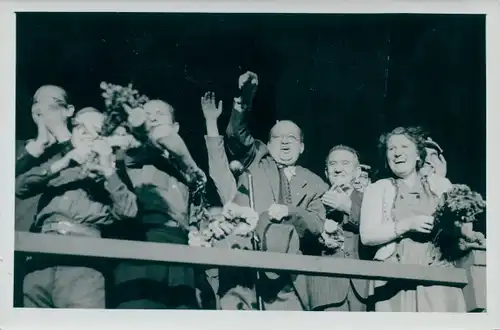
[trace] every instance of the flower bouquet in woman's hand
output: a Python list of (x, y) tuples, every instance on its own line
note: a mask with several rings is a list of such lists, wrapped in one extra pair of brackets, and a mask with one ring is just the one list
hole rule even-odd
[(104, 82), (101, 82), (100, 87), (104, 92), (101, 94), (104, 99), (107, 117), (104, 125), (103, 131), (105, 136), (109, 135), (118, 127), (127, 122), (129, 115), (128, 109), (134, 109), (142, 107), (149, 99), (147, 96), (139, 94), (137, 90), (133, 89), (133, 85), (123, 86), (113, 84)]
[(459, 184), (455, 184), (448, 190), (441, 195), (440, 201), (434, 214), (434, 227), (433, 231), (434, 237), (433, 243), (440, 249), (442, 259), (453, 261), (459, 259), (470, 249), (485, 246), (485, 239), (483, 234), (473, 230), (473, 224), (478, 221), (479, 217), (486, 209), (486, 203), (480, 194), (471, 190), (467, 185)]
[(343, 249), (345, 240), (344, 235), (342, 228), (338, 223), (330, 219), (326, 219), (324, 226), (323, 231), (319, 238), (320, 243), (326, 248), (326, 254), (333, 254), (338, 251)]

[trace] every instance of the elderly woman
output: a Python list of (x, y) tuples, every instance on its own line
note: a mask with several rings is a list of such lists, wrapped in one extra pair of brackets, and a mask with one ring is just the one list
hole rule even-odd
[[(451, 183), (443, 177), (422, 175), (419, 171), (423, 166), (426, 156), (424, 138), (419, 128), (404, 128), (400, 127), (387, 134), (381, 136), (379, 146), (385, 160), (385, 168), (388, 172), (387, 178), (378, 181), (366, 188), (361, 211), (360, 230), (362, 244), (379, 247), (374, 260), (404, 264), (416, 264), (420, 265), (454, 267), (451, 263), (440, 260), (439, 252), (430, 241), (430, 236), (433, 226), (433, 214), (442, 193), (451, 187)], [(372, 286), (372, 297), (375, 304), (375, 311), (426, 312), (465, 312), (465, 304), (462, 289), (442, 286), (426, 286), (411, 282), (403, 283), (399, 281), (373, 281)]]

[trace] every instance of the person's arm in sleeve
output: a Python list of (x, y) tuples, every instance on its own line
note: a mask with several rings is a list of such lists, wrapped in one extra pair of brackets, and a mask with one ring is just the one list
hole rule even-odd
[(235, 178), (229, 167), (229, 164), (225, 150), (224, 144), (224, 140), (222, 136), (214, 136), (208, 135), (205, 137), (208, 155), (209, 174), (214, 183), (223, 205), (232, 200), (236, 193), (237, 187)]
[(353, 196), (351, 199), (351, 206), (350, 211), (348, 214), (344, 214), (344, 217), (343, 222), (345, 226), (344, 228), (347, 228), (354, 233), (359, 233), (359, 226), (361, 214), (361, 204), (363, 199), (363, 195), (364, 194), (360, 193), (354, 198)]
[(308, 233), (314, 236), (320, 235), (323, 230), (324, 223), (326, 218), (326, 212), (323, 204), (321, 198), (324, 192), (328, 190), (328, 186), (323, 181), (317, 183), (315, 189), (314, 196), (309, 203), (306, 208), (294, 206), (289, 207), (289, 212), (290, 218), (285, 222), (293, 225), (301, 238), (307, 233)]
[(383, 217), (384, 211), (384, 195), (386, 192), (382, 184), (380, 182), (370, 185), (366, 188), (361, 208), (360, 221), (360, 237), (362, 244), (369, 246), (376, 246), (391, 242), (398, 238), (400, 235), (397, 231), (396, 224), (392, 221), (384, 221)]
[(229, 163), (224, 144), (224, 138), (219, 134), (218, 123), (218, 119), (222, 112), (222, 101), (216, 104), (215, 94), (211, 92), (207, 92), (201, 99), (201, 108), (205, 119), (207, 134), (205, 140), (207, 149), (209, 169), (209, 174), (214, 183), (223, 205), (232, 200), (236, 193), (237, 186), (235, 178), (229, 167)]
[(40, 194), (46, 188), (50, 181), (58, 176), (60, 171), (66, 167), (63, 159), (54, 158), (44, 163), (39, 166), (35, 166), (25, 173), (16, 178), (15, 191), (16, 196), (20, 199), (26, 199)]
[(26, 145), (20, 153), (20, 155), (16, 158), (15, 173), (16, 178), (21, 175), (29, 171), (33, 168), (42, 165), (43, 162), (47, 160), (46, 153), (47, 152), (53, 155), (52, 151), (56, 148), (59, 153), (63, 155), (69, 152), (72, 148), (71, 141), (65, 141), (57, 145), (51, 146), (48, 151), (41, 143), (36, 140), (31, 140), (26, 143)]
[(116, 217), (121, 218), (133, 218), (137, 216), (138, 210), (138, 204), (136, 195), (131, 191), (116, 172), (117, 171), (113, 171), (106, 175), (105, 180), (104, 186), (107, 191), (112, 202), (111, 211)]
[(242, 110), (241, 105), (239, 105), (235, 102), (226, 131), (226, 144), (229, 152), (236, 160), (240, 161), (245, 169), (248, 168), (255, 158), (258, 151), (258, 142), (252, 135), (249, 130), (246, 118), (247, 112)]

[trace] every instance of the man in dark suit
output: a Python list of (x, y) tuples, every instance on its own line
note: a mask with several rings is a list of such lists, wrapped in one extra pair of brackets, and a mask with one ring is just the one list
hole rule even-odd
[[(343, 241), (337, 239), (337, 242), (329, 242), (330, 238), (328, 234), (322, 235), (325, 246), (322, 255), (340, 258), (363, 259), (370, 259), (370, 252), (366, 247), (361, 245), (359, 237), (359, 224), (361, 205), (363, 196), (361, 192), (355, 189), (353, 183), (361, 171), (357, 152), (350, 147), (339, 145), (331, 149), (326, 162), (326, 175), (331, 185), (330, 190), (323, 195), (322, 200), (327, 210), (327, 219), (324, 227), (336, 227), (340, 230)], [(307, 278), (312, 310), (341, 311), (366, 311), (368, 291), (368, 281), (359, 279), (340, 278), (315, 276)]]
[[(320, 197), (327, 190), (327, 186), (320, 177), (308, 170), (295, 164), (304, 150), (302, 130), (294, 122), (286, 120), (277, 122), (270, 132), (268, 144), (266, 144), (253, 138), (247, 127), (246, 115), (250, 112), (253, 98), (257, 87), (257, 77), (254, 73), (248, 72), (241, 76), (239, 82), (242, 93), (241, 97), (236, 99), (227, 130), (227, 146), (232, 156), (241, 162), (246, 170), (252, 174), (255, 200), (254, 209), (261, 215), (256, 230), (261, 242), (261, 248), (266, 251), (309, 254), (309, 242), (316, 241), (322, 230), (325, 217), (325, 210)], [(305, 275), (291, 276), (284, 274), (262, 274), (263, 279), (259, 286), (261, 288), (265, 287), (264, 308), (270, 310), (309, 310)], [(250, 205), (248, 190), (249, 190), (248, 176), (243, 175), (239, 177), (234, 202), (240, 205)], [(228, 300), (223, 297), (221, 303), (222, 307), (233, 304), (237, 304), (242, 294), (230, 294)]]

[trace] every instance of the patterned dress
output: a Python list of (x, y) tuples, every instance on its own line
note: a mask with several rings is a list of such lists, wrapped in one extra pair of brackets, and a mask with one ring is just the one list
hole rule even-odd
[[(376, 281), (374, 292), (375, 311), (390, 312), (466, 312), (464, 297), (461, 288), (434, 285), (419, 285), (412, 283), (404, 283), (396, 281), (383, 282)], [(414, 187), (409, 187), (400, 179), (392, 181), (397, 189), (392, 213), (394, 221), (400, 221), (406, 218), (419, 215), (432, 215), (436, 207), (438, 200), (430, 191), (424, 181), (420, 180)], [(404, 264), (415, 264), (428, 266), (455, 267), (452, 263), (439, 260), (439, 253), (429, 240), (429, 235), (413, 233), (398, 242), (395, 253), (384, 262), (394, 262)]]

